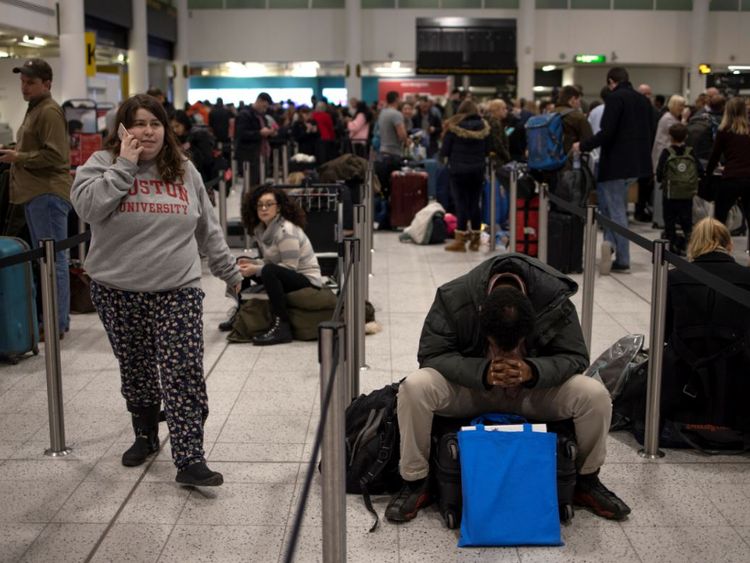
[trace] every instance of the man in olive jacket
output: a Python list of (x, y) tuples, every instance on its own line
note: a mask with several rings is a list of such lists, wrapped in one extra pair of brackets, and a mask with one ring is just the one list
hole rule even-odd
[[(41, 239), (51, 238), (57, 241), (67, 238), (72, 178), (70, 174), (69, 141), (65, 119), (62, 109), (51, 97), (52, 69), (45, 60), (34, 58), (13, 69), (14, 73), (20, 74), (22, 96), (29, 105), (18, 133), (16, 149), (0, 149), (0, 162), (11, 163), (10, 202), (24, 207), (26, 220), (34, 247), (38, 246)], [(56, 253), (56, 263), (59, 329), (61, 339), (69, 327), (70, 292), (67, 252), (61, 251)]]
[(576, 462), (579, 473), (574, 502), (605, 518), (622, 520), (631, 510), (599, 481), (598, 473), (605, 460), (612, 405), (608, 391), (600, 382), (581, 374), (589, 364), (588, 353), (575, 308), (569, 298), (578, 290), (575, 282), (536, 259), (518, 254), (509, 254), (487, 260), (466, 274), (440, 287), (423, 326), (418, 355), (420, 367), (400, 384), (397, 407), (400, 435), (400, 473), (405, 482), (402, 490), (393, 497), (386, 511), (386, 518), (398, 522), (409, 521), (430, 501), (428, 483), (431, 426), (434, 414), (458, 418), (474, 416), (488, 412), (516, 413), (532, 419), (551, 421), (573, 419), (579, 450)]

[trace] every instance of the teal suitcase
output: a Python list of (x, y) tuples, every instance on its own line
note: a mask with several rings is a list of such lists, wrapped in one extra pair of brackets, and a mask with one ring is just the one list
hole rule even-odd
[[(29, 352), (38, 354), (39, 332), (33, 288), (31, 262), (27, 262), (11, 266), (0, 268), (0, 358), (17, 364), (18, 359)], [(21, 239), (8, 237), (0, 237), (0, 259), (21, 253), (29, 250), (28, 244)]]

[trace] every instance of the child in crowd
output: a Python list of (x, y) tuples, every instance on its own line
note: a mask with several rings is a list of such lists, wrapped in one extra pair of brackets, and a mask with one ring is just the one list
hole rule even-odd
[[(686, 146), (685, 142), (688, 132), (687, 127), (681, 123), (676, 123), (669, 127), (670, 146), (664, 149), (659, 158), (657, 169), (657, 180), (663, 184), (663, 208), (666, 236), (670, 243), (670, 251), (685, 255), (685, 241), (689, 240), (692, 230), (692, 215), (693, 197), (697, 192), (700, 178), (703, 174), (703, 168), (690, 147)], [(679, 223), (685, 237), (678, 239), (676, 232), (677, 223)]]

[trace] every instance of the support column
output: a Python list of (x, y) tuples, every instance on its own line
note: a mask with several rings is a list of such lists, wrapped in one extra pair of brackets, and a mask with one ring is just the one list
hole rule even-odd
[(698, 66), (702, 63), (710, 63), (706, 46), (707, 44), (707, 37), (709, 6), (710, 0), (693, 0), (693, 5), (691, 21), (690, 46), (689, 90), (689, 103), (694, 102), (698, 95), (705, 91), (706, 87), (706, 82), (705, 75), (701, 75), (698, 71)]
[(175, 5), (177, 12), (177, 41), (175, 47), (175, 73), (173, 85), (173, 103), (175, 107), (181, 109), (188, 99), (188, 93), (189, 79), (185, 76), (184, 71), (189, 66), (188, 31), (189, 22), (188, 11), (188, 4), (187, 0), (176, 0)]
[(517, 22), (517, 64), (518, 68), (517, 81), (517, 96), (527, 99), (533, 99), (534, 74), (535, 55), (534, 51), (535, 35), (535, 0), (519, 0), (519, 8)]
[(145, 93), (148, 88), (148, 42), (147, 19), (147, 9), (146, 0), (132, 0), (133, 16), (133, 24), (129, 34), (128, 64), (129, 80), (129, 96), (140, 93)]
[(346, 0), (346, 19), (347, 23), (345, 31), (346, 37), (346, 51), (345, 60), (349, 71), (345, 81), (348, 99), (354, 97), (360, 100), (362, 96), (361, 77), (357, 75), (357, 69), (362, 61), (362, 29), (361, 0)]
[(60, 86), (60, 92), (54, 96), (61, 104), (64, 100), (88, 98), (86, 67), (85, 19), (84, 0), (68, 0), (60, 4), (60, 56), (61, 62), (59, 76), (54, 77)]

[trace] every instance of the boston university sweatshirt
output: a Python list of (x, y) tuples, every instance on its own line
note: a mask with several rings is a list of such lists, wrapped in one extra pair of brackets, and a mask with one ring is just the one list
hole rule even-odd
[(241, 281), (242, 277), (228, 248), (198, 172), (190, 161), (186, 161), (183, 179), (172, 183), (161, 180), (155, 161), (134, 163), (120, 157), (114, 160), (110, 152), (98, 151), (77, 172), (71, 192), (71, 201), (79, 217), (91, 225), (92, 240), (85, 264), (86, 271), (94, 281), (115, 289), (138, 292), (157, 292), (189, 287), (200, 287), (201, 269), (199, 254), (207, 256), (211, 273), (232, 287)]

